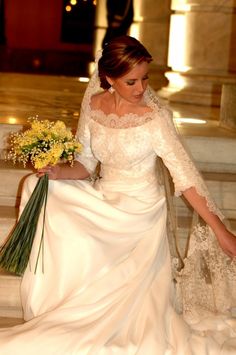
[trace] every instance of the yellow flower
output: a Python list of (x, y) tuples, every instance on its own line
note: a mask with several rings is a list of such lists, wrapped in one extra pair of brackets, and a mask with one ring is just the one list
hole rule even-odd
[(62, 158), (67, 159), (70, 163), (72, 165), (75, 153), (79, 153), (82, 147), (80, 143), (74, 138), (71, 132), (62, 121), (51, 122), (47, 120), (38, 120), (37, 117), (29, 120), (30, 128), (23, 132), (12, 133), (10, 139), (10, 144), (11, 148), (7, 158), (10, 159), (15, 163), (17, 161), (21, 162), (25, 165), (29, 160), (37, 170), (49, 164), (54, 165)]

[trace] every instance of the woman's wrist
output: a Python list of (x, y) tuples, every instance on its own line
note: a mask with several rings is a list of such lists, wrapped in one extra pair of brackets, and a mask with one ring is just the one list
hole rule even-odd
[(218, 240), (222, 239), (222, 237), (223, 239), (226, 232), (227, 234), (228, 230), (227, 228), (222, 221), (220, 221), (220, 222), (215, 225), (217, 226), (211, 227), (214, 233)]

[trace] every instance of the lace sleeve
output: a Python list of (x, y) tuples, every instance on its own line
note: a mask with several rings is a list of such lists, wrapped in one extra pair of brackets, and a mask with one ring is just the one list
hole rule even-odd
[(84, 109), (83, 105), (82, 104), (77, 132), (76, 135), (77, 139), (79, 140), (82, 145), (82, 149), (81, 153), (76, 156), (76, 160), (82, 163), (90, 174), (92, 175), (94, 172), (96, 168), (98, 162), (96, 158), (95, 158), (91, 149), (90, 140), (89, 118), (89, 111)]
[(210, 211), (218, 215), (222, 220), (224, 217), (220, 210), (218, 209), (210, 195), (205, 183), (201, 175), (183, 146), (177, 133), (172, 118), (172, 112), (164, 107), (158, 110), (156, 119), (151, 121), (151, 131), (153, 147), (158, 156), (160, 156), (172, 176), (175, 188), (175, 195), (179, 196), (186, 190), (191, 187), (195, 187), (199, 195), (205, 197)]

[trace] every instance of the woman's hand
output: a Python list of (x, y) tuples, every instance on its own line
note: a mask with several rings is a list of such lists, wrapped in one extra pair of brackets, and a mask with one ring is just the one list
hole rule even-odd
[(55, 165), (49, 165), (42, 168), (37, 171), (37, 176), (40, 177), (45, 176), (43, 175), (47, 174), (50, 180), (55, 180), (60, 178), (61, 164), (57, 164)]
[(224, 252), (231, 258), (236, 256), (236, 236), (225, 228), (224, 230), (216, 234), (216, 236), (221, 247)]
[(55, 165), (48, 165), (38, 170), (37, 175), (38, 177), (42, 177), (47, 173), (50, 180), (65, 179), (74, 179), (72, 180), (84, 179), (88, 178), (90, 175), (88, 171), (86, 169), (80, 162), (76, 161), (74, 161), (73, 166), (67, 163), (59, 163)]
[(217, 238), (220, 245), (222, 249), (226, 254), (232, 258), (236, 256), (236, 236), (228, 230), (224, 224), (221, 220), (215, 213), (211, 212), (208, 206), (207, 201), (203, 196), (199, 195), (195, 188), (191, 187), (183, 192), (184, 196), (187, 200), (203, 219), (211, 228)]

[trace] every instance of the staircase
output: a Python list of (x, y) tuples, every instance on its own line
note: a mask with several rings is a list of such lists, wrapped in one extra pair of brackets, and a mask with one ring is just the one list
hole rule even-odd
[[(0, 101), (0, 246), (15, 224), (17, 216), (23, 182), (25, 177), (32, 172), (29, 168), (25, 169), (21, 166), (4, 161), (5, 154), (7, 147), (7, 138), (10, 132), (20, 130), (25, 123), (26, 112), (33, 115), (40, 112), (43, 118), (54, 119), (52, 118), (63, 119), (67, 125), (73, 129), (76, 127), (80, 102), (85, 85), (77, 82), (74, 78), (55, 78), (33, 77), (27, 76), (22, 79), (21, 75), (5, 75), (0, 77), (0, 92), (4, 88), (4, 107)], [(236, 134), (228, 134), (211, 137), (214, 133), (210, 130), (207, 135), (189, 131), (185, 126), (184, 133), (187, 148), (192, 155), (198, 167), (203, 174), (212, 195), (226, 217), (230, 220), (232, 228), (236, 233)], [(22, 323), (22, 311), (19, 293), (21, 278), (0, 270), (0, 328)], [(184, 254), (188, 234), (191, 223), (191, 211), (181, 199), (177, 199), (175, 203), (178, 211), (178, 232), (182, 254)], [(1, 117), (9, 112), (18, 117), (17, 123), (13, 122), (1, 120)], [(16, 101), (15, 105), (16, 111), (12, 109), (12, 99)], [(24, 82), (24, 90), (18, 84)], [(43, 87), (47, 82), (47, 88)]]
[[(39, 118), (52, 120), (59, 119), (64, 121), (68, 127), (75, 131), (78, 119), (81, 101), (87, 84), (81, 81), (76, 77), (53, 76), (21, 74), (13, 73), (0, 73), (0, 182), (0, 246), (16, 223), (23, 181), (26, 175), (33, 172), (29, 169), (25, 169), (19, 165), (14, 166), (13, 164), (4, 160), (8, 146), (8, 141), (9, 133), (21, 130), (27, 123), (27, 117), (31, 117), (39, 114)], [(22, 311), (20, 299), (20, 286), (21, 278), (0, 270), (0, 327), (10, 326), (22, 322)]]
[[(236, 152), (236, 140), (228, 139), (221, 140), (216, 138), (212, 139), (207, 138), (206, 143), (204, 138), (195, 137), (187, 137), (186, 140), (188, 146), (197, 163), (198, 167), (202, 170), (208, 186), (218, 205), (231, 222), (232, 229), (236, 232), (236, 159), (232, 160), (230, 154), (227, 160), (227, 155), (222, 152), (227, 151)], [(2, 160), (0, 160), (0, 244), (2, 243), (14, 225), (16, 221), (22, 186), (25, 177), (32, 172), (30, 169), (25, 169), (20, 166), (15, 166)], [(0, 270), (0, 326), (8, 326), (22, 322), (22, 313), (19, 290), (21, 278)], [(178, 220), (179, 225), (178, 232), (182, 256), (186, 247), (186, 242), (191, 222), (191, 213), (184, 203), (181, 199), (177, 199)], [(224, 151), (221, 150), (222, 154), (213, 154), (210, 152), (216, 152), (220, 145), (224, 146)], [(204, 145), (209, 147), (203, 152), (198, 148)]]
[[(0, 162), (0, 245), (1, 245), (13, 227), (16, 222), (23, 180), (24, 180), (25, 176), (32, 172), (31, 170), (22, 168), (21, 166), (14, 166), (10, 163), (6, 163), (3, 159)], [(0, 270), (0, 326), (10, 326), (22, 322), (22, 311), (20, 299), (20, 284), (21, 278), (6, 272), (4, 270)]]

